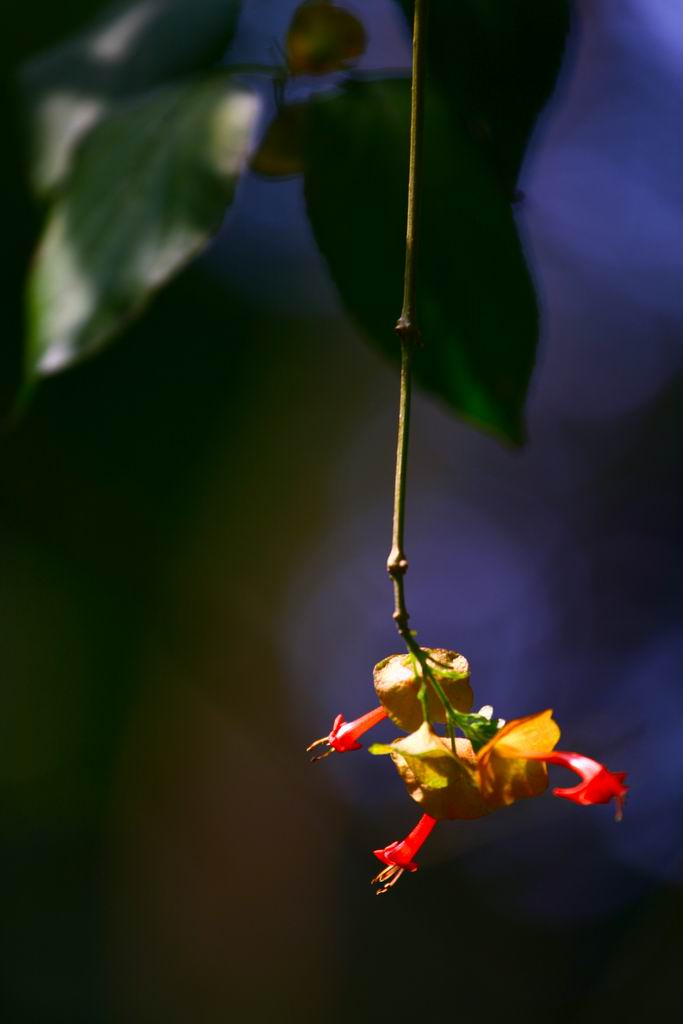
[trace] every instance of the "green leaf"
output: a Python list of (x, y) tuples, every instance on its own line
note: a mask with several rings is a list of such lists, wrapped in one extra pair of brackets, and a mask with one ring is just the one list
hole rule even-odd
[[(504, 187), (511, 192), (515, 185), (530, 132), (539, 113), (551, 93), (560, 67), (570, 23), (569, 0), (460, 0), (456, 2), (430, 4), (427, 43), (429, 73), (455, 118), (487, 157)], [(413, 0), (398, 0), (412, 22)]]
[(22, 70), (21, 81), (28, 114), (32, 184), (38, 194), (43, 195), (54, 189), (67, 173), (76, 143), (117, 103), (161, 84), (209, 67), (220, 59), (234, 33), (241, 4), (238, 0), (129, 0), (111, 7), (84, 31), (30, 61)]
[[(425, 346), (415, 354), (415, 373), (420, 382), (474, 422), (517, 442), (522, 438), (522, 411), (535, 354), (538, 324), (535, 299), (508, 199), (489, 164), (469, 135), (459, 127), (437, 95), (431, 93), (426, 106), (424, 183), (418, 269), (418, 314)], [(401, 308), (404, 257), (409, 125), (409, 82), (395, 80), (378, 82), (349, 82), (342, 92), (313, 98), (305, 140), (305, 189), (308, 212), (316, 238), (345, 304), (375, 344), (396, 359), (400, 349), (393, 330)]]
[(61, 197), (51, 209), (29, 282), (29, 376), (56, 372), (104, 345), (142, 307), (151, 294), (196, 255), (219, 226), (243, 168), (259, 108), (257, 98), (219, 71), (198, 80), (165, 87), (118, 110), (89, 134), (77, 156), (74, 170)]

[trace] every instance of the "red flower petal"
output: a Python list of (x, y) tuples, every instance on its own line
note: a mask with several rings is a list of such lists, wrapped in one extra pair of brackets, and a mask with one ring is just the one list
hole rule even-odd
[(386, 717), (386, 711), (381, 705), (350, 723), (346, 722), (341, 714), (336, 717), (332, 730), (328, 738), (328, 744), (338, 752), (347, 752), (353, 750), (360, 749), (361, 745), (357, 741), (358, 737), (373, 727)]
[(385, 864), (413, 872), (417, 870), (418, 866), (413, 859), (429, 835), (437, 821), (429, 815), (425, 814), (421, 818), (417, 825), (404, 840), (395, 842), (380, 850), (373, 851), (376, 857)]
[(596, 761), (586, 756), (574, 752), (554, 751), (546, 754), (530, 755), (529, 759), (541, 760), (571, 769), (581, 777), (582, 781), (574, 787), (553, 789), (553, 795), (567, 799), (582, 805), (591, 805), (601, 803), (607, 803), (614, 797), (617, 808), (617, 820), (622, 819), (623, 803), (629, 788), (624, 784), (626, 772), (612, 772)]

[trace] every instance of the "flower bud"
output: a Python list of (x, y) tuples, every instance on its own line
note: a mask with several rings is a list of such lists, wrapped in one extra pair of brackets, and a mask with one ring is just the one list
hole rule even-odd
[[(422, 680), (415, 672), (413, 657), (409, 654), (390, 656), (376, 665), (373, 673), (375, 690), (379, 700), (394, 723), (406, 732), (415, 732), (423, 722), (423, 712), (419, 697)], [(466, 658), (456, 652), (439, 649), (422, 648), (430, 660), (429, 665), (456, 712), (468, 713), (472, 707), (473, 695), (469, 680), (469, 666)], [(430, 721), (444, 723), (446, 719), (443, 706), (433, 689), (427, 683), (427, 707)], [(439, 664), (444, 669), (440, 673)]]

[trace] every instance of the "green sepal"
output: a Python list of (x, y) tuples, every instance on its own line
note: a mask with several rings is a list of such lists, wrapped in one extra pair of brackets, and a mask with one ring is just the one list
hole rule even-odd
[(449, 710), (448, 714), (452, 725), (460, 730), (466, 738), (470, 741), (475, 752), (480, 749), (496, 735), (500, 727), (497, 719), (489, 718), (479, 714), (464, 714)]

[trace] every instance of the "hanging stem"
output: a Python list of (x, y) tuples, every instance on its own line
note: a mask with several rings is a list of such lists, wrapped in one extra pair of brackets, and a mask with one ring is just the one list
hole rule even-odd
[(387, 570), (392, 580), (394, 592), (394, 621), (409, 650), (419, 659), (424, 668), (422, 652), (408, 626), (409, 616), (405, 599), (404, 578), (408, 568), (404, 547), (405, 506), (412, 378), (412, 360), (413, 346), (419, 343), (420, 338), (416, 310), (416, 269), (420, 198), (422, 189), (422, 153), (424, 110), (425, 55), (425, 35), (428, 0), (415, 0), (413, 39), (410, 148), (403, 306), (396, 328), (401, 347), (400, 397), (394, 499), (392, 545), (387, 564)]
[(420, 206), (422, 184), (425, 66), (425, 41), (428, 0), (415, 0), (412, 52), (412, 80), (409, 173), (403, 308), (396, 328), (402, 341), (406, 338), (415, 341), (419, 339), (416, 317), (416, 264)]
[(462, 715), (453, 708), (430, 662), (428, 654), (421, 648), (409, 626), (409, 615), (406, 604), (404, 583), (408, 565), (404, 544), (405, 507), (412, 380), (412, 359), (414, 347), (421, 343), (416, 306), (416, 284), (420, 204), (422, 186), (425, 70), (425, 41), (428, 0), (415, 0), (413, 33), (410, 148), (403, 306), (396, 328), (401, 347), (400, 394), (394, 497), (392, 545), (386, 567), (393, 583), (394, 597), (393, 618), (412, 658), (414, 671), (421, 680), (419, 694), (424, 720), (428, 720), (428, 687), (432, 690), (444, 708), (448, 734), (454, 754), (456, 749), (455, 727), (459, 728), (475, 742), (479, 743), (480, 715)]

